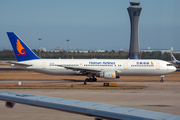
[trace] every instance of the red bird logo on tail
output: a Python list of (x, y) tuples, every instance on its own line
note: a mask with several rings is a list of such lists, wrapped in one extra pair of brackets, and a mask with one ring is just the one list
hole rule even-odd
[(20, 53), (16, 55), (26, 55), (26, 50), (24, 50), (24, 48), (21, 44), (19, 39), (17, 39), (16, 45), (17, 51)]

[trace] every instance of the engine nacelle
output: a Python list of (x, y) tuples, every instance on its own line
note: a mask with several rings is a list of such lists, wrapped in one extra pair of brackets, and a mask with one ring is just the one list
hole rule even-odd
[(106, 79), (115, 79), (116, 77), (116, 72), (114, 71), (105, 71), (98, 76), (101, 77), (102, 77)]
[(10, 102), (6, 102), (5, 105), (7, 108), (13, 108), (15, 104), (16, 103)]

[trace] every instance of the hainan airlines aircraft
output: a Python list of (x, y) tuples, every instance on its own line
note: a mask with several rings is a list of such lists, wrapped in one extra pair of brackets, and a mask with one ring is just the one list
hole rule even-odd
[(170, 53), (171, 57), (171, 61), (174, 65), (175, 64), (176, 67), (180, 67), (180, 61), (177, 60), (172, 53)]
[(101, 77), (107, 79), (114, 79), (124, 75), (129, 76), (136, 76), (134, 75), (141, 76), (161, 76), (161, 82), (163, 82), (164, 75), (176, 71), (176, 68), (171, 64), (167, 62), (162, 60), (144, 59), (42, 59), (36, 56), (26, 44), (13, 32), (7, 32), (9, 38), (15, 53), (18, 62), (12, 63), (11, 65), (22, 69), (26, 69), (31, 70), (37, 72), (54, 75), (83, 75), (89, 77), (84, 81), (96, 81), (98, 80), (94, 77)]

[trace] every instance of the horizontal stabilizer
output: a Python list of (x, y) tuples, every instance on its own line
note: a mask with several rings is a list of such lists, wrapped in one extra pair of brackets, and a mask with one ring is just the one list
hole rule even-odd
[(6, 62), (9, 63), (12, 65), (14, 64), (15, 65), (27, 67), (32, 66), (32, 64), (27, 64), (15, 62)]

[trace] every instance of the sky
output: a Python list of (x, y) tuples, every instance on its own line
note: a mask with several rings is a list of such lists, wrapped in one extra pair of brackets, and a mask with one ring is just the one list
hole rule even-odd
[[(129, 15), (127, 9), (130, 5), (128, 0), (0, 0), (0, 50), (7, 49), (12, 50), (9, 40), (7, 36), (6, 32), (14, 32), (32, 49), (38, 49), (39, 45), (38, 39), (41, 38), (41, 47), (48, 49), (46, 50), (54, 49), (59, 46), (67, 50), (67, 39), (69, 39), (69, 49), (94, 50), (115, 50), (124, 49), (128, 50), (130, 43), (130, 22)], [(149, 47), (152, 49), (169, 49), (172, 47), (176, 50), (180, 50), (180, 6), (180, 0), (139, 0), (141, 7), (143, 8), (140, 16), (139, 25), (139, 37), (140, 49), (146, 49)]]

